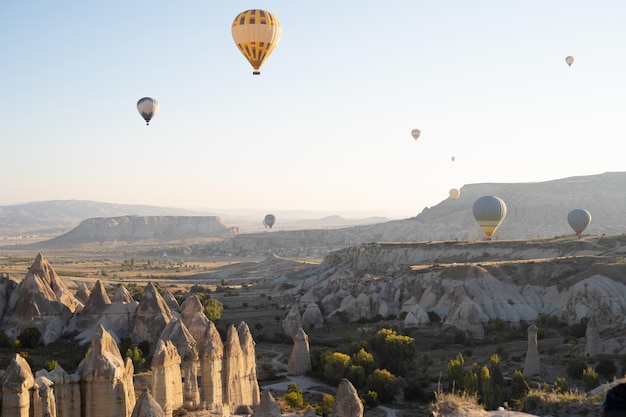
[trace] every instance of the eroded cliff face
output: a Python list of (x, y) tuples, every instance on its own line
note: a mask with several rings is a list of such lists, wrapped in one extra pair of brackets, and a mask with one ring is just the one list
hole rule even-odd
[(445, 326), (451, 326), (469, 332), (479, 339), (483, 336), (483, 324), (496, 320), (517, 323), (535, 320), (539, 314), (553, 315), (572, 324), (593, 316), (601, 326), (620, 325), (626, 321), (626, 263), (622, 261), (626, 248), (626, 236), (583, 240), (572, 238), (526, 241), (400, 243), (371, 243), (338, 251), (327, 256), (319, 267), (311, 268), (309, 273), (299, 273), (293, 288), (276, 295), (289, 310), (284, 322), (285, 331), (290, 334), (299, 323), (299, 314), (312, 303), (320, 304), (325, 320), (330, 322), (344, 316), (350, 321), (410, 313), (409, 326), (427, 325), (429, 312), (437, 313)]

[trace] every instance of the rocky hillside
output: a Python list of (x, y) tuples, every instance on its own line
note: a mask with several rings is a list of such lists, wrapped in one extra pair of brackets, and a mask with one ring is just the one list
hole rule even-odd
[(95, 218), (84, 220), (79, 226), (67, 233), (56, 238), (33, 245), (39, 248), (62, 248), (98, 243), (113, 242), (130, 244), (149, 241), (156, 242), (173, 241), (185, 239), (206, 239), (215, 238), (222, 239), (230, 237), (237, 233), (236, 228), (230, 228), (223, 224), (220, 218), (215, 216), (122, 216), (120, 217), (109, 217)]

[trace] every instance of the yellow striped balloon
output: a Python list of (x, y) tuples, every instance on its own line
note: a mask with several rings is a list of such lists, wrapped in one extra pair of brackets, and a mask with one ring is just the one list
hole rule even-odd
[(493, 234), (502, 222), (506, 215), (507, 209), (505, 202), (498, 197), (492, 196), (483, 196), (475, 201), (473, 208), (473, 213), (474, 217), (482, 229), (486, 236), (487, 240), (491, 240)]
[(260, 74), (260, 68), (278, 44), (282, 35), (282, 29), (278, 18), (273, 14), (265, 10), (257, 9), (251, 9), (240, 13), (234, 20), (232, 26), (232, 33), (233, 39), (241, 52), (254, 69), (253, 74), (257, 75)]

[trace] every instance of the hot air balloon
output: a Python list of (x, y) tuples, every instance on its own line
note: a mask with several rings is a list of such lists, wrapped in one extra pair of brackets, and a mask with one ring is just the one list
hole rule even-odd
[(568, 56), (565, 58), (565, 62), (569, 65), (568, 66), (572, 67), (570, 66), (572, 65), (574, 61), (574, 57), (572, 56)]
[(452, 156), (451, 159), (452, 162), (456, 161), (455, 160), (455, 156)]
[(418, 139), (421, 134), (421, 131), (418, 129), (413, 129), (411, 132), (412, 137), (416, 140)]
[(592, 218), (590, 212), (586, 210), (582, 209), (574, 209), (568, 213), (567, 220), (570, 226), (575, 232), (579, 239), (581, 236), (583, 231), (588, 227), (590, 223)]
[(251, 9), (240, 13), (234, 20), (232, 24), (232, 37), (241, 52), (254, 69), (253, 74), (256, 75), (260, 74), (260, 68), (278, 44), (281, 38), (282, 33), (282, 29), (279, 21), (275, 15), (265, 10), (255, 9)]
[(267, 214), (264, 219), (263, 222), (263, 223), (265, 227), (269, 227), (271, 229), (275, 222), (275, 216), (272, 214)]
[(145, 97), (140, 99), (137, 103), (137, 110), (145, 120), (147, 126), (151, 120), (157, 112), (159, 107), (159, 104), (156, 99), (149, 97)]
[(475, 201), (473, 205), (473, 215), (485, 234), (487, 240), (491, 240), (493, 234), (502, 222), (506, 215), (507, 209), (506, 205), (503, 200), (498, 197), (492, 196), (483, 196)]
[(449, 195), (451, 199), (456, 200), (460, 195), (460, 190), (456, 189), (457, 188), (453, 188), (449, 190)]

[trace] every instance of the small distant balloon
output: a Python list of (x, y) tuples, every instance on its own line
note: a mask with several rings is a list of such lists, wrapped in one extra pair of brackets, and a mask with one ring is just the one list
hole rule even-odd
[(418, 129), (413, 129), (411, 132), (412, 137), (416, 140), (420, 137), (421, 133), (422, 132)]
[(570, 66), (572, 65), (574, 61), (574, 57), (572, 56), (568, 56), (565, 58), (565, 62), (569, 65), (568, 66), (572, 67)]
[(507, 210), (506, 204), (501, 198), (493, 196), (483, 196), (475, 201), (472, 209), (474, 217), (482, 229), (486, 236), (487, 240), (491, 240), (492, 236), (495, 232), (506, 216)]
[(151, 120), (157, 112), (159, 107), (159, 104), (156, 99), (149, 97), (145, 97), (140, 99), (137, 103), (137, 109), (140, 114), (146, 122), (147, 126)]
[(451, 159), (452, 162), (456, 161), (455, 160), (455, 156), (452, 156)]
[(449, 195), (451, 199), (455, 200), (459, 198), (460, 194), (460, 190), (455, 188), (453, 188), (449, 190)]
[(567, 219), (570, 226), (575, 232), (579, 239), (582, 235), (582, 232), (588, 227), (592, 219), (590, 212), (586, 210), (582, 209), (574, 209), (568, 213)]
[(189, 247), (185, 247), (183, 251), (185, 256), (189, 256), (192, 252), (192, 248), (188, 246)]
[(267, 214), (264, 219), (263, 222), (263, 223), (265, 227), (269, 227), (271, 229), (274, 224), (276, 219), (274, 215), (272, 214)]

